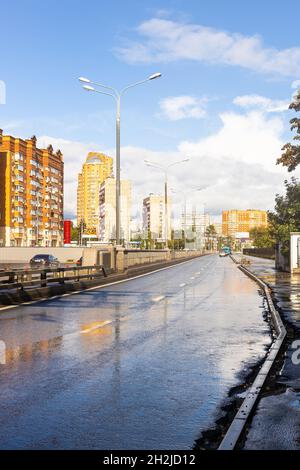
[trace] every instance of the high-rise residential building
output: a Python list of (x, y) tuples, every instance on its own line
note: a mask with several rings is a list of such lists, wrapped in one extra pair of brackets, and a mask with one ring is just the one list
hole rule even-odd
[(47, 149), (37, 149), (35, 136), (25, 140), (7, 135), (3, 135), (0, 129), (0, 246), (61, 246), (63, 242), (63, 157), (60, 150), (54, 152), (50, 144)]
[(205, 246), (205, 233), (207, 228), (210, 224), (210, 214), (204, 212), (204, 207), (199, 211), (195, 206), (189, 208), (185, 207), (182, 213), (181, 218), (181, 228), (184, 232), (185, 236), (185, 244), (187, 248), (191, 247), (199, 249)]
[(100, 187), (104, 180), (112, 175), (113, 167), (113, 159), (105, 154), (96, 152), (89, 152), (86, 159), (82, 166), (82, 169), (78, 176), (77, 199), (77, 225), (85, 224), (84, 225), (86, 233), (93, 234), (97, 233), (99, 225), (99, 195)]
[(206, 229), (210, 224), (210, 214), (206, 213), (203, 211), (198, 212), (196, 207), (193, 207), (191, 211), (183, 212), (181, 218), (181, 229), (186, 231), (191, 230), (200, 233), (204, 237)]
[[(151, 239), (154, 240), (165, 241), (166, 239), (165, 209), (165, 197), (161, 195), (151, 194), (143, 200), (143, 228), (146, 237), (151, 236)], [(171, 237), (171, 199), (172, 198), (168, 197), (167, 206), (167, 222), (168, 232), (167, 236), (170, 241)]]
[(253, 209), (241, 210), (231, 209), (233, 210), (227, 210), (222, 212), (222, 230), (223, 236), (230, 236), (235, 238), (237, 234), (248, 233), (255, 227), (267, 227), (268, 223), (266, 211)]
[[(99, 199), (99, 212), (100, 218), (99, 222), (98, 235), (99, 239), (104, 242), (110, 242), (116, 239), (116, 182), (115, 178), (107, 178), (101, 185)], [(120, 185), (120, 238), (125, 242), (130, 242), (131, 206), (132, 205), (131, 182), (127, 180), (121, 180)]]

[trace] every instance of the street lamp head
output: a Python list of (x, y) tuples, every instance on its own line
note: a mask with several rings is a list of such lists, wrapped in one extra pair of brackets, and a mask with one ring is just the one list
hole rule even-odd
[(79, 80), (81, 82), (86, 83), (90, 83), (91, 81), (87, 78), (83, 77), (79, 77), (78, 81)]
[(93, 86), (84, 85), (83, 88), (88, 91), (95, 91), (95, 88), (91, 87)]
[(151, 76), (149, 76), (148, 80), (153, 80), (157, 78), (160, 78), (162, 74), (160, 73), (156, 73), (152, 74)]

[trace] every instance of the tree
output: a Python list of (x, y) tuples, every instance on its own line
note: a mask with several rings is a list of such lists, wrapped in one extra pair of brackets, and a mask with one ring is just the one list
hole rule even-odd
[(213, 239), (216, 237), (217, 233), (214, 225), (212, 224), (211, 224), (206, 228), (205, 233), (206, 238), (207, 236), (208, 242), (208, 246), (207, 248), (211, 250), (213, 245), (212, 240)]
[(275, 241), (273, 237), (270, 233), (270, 229), (268, 227), (260, 226), (261, 227), (256, 227), (250, 230), (250, 238), (253, 242), (254, 246), (257, 248), (273, 248), (275, 244)]
[(76, 226), (72, 225), (71, 234), (71, 240), (73, 241), (77, 241), (78, 243), (79, 237), (79, 228)]
[[(289, 172), (293, 171), (300, 163), (300, 145), (291, 143), (286, 143), (282, 149), (284, 151), (281, 157), (277, 159), (277, 164), (281, 164), (286, 167), (287, 167)], [(293, 138), (294, 141), (300, 141), (300, 118), (296, 117), (290, 120), (291, 127), (291, 131), (296, 130), (296, 134)], [(300, 91), (299, 89), (292, 103), (290, 104), (289, 109), (293, 109), (298, 113), (300, 110)]]
[(205, 235), (208, 237), (215, 237), (217, 234), (215, 227), (213, 224), (211, 224), (206, 228)]
[(281, 242), (282, 246), (281, 251), (283, 255), (289, 255), (290, 247), (290, 233), (300, 231), (300, 183), (298, 179), (292, 177), (291, 181), (285, 181), (286, 193), (285, 195), (276, 195), (275, 202), (275, 211), (267, 213), (270, 225), (270, 233), (276, 242)]

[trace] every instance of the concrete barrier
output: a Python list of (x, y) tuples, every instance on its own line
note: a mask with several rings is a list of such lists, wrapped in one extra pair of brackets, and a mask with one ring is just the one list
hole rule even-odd
[(82, 255), (83, 251), (83, 247), (0, 247), (0, 263), (21, 263), (28, 263), (33, 256), (37, 254), (50, 254), (58, 258), (61, 263), (65, 263), (72, 259), (75, 263)]
[(116, 269), (119, 273), (131, 267), (150, 264), (166, 262), (179, 259), (186, 259), (199, 256), (203, 254), (203, 251), (190, 250), (172, 251), (166, 249), (160, 250), (131, 250), (125, 249), (121, 247), (116, 247)]
[(121, 246), (104, 245), (100, 247), (93, 247), (89, 248), (85, 247), (0, 247), (0, 264), (27, 264), (32, 257), (37, 254), (50, 254), (58, 258), (61, 263), (76, 262), (79, 258), (83, 258), (82, 265), (88, 265), (101, 264), (116, 271), (121, 272), (133, 266), (135, 266), (165, 262), (199, 256), (204, 253), (203, 251), (189, 250), (172, 251), (164, 249), (160, 250), (150, 250), (126, 249)]
[[(104, 264), (101, 257), (103, 253), (111, 252), (113, 249), (111, 245), (104, 245), (100, 247), (90, 247), (92, 248), (84, 247), (0, 247), (0, 264), (27, 264), (34, 255), (39, 254), (50, 254), (58, 258), (60, 263), (73, 263), (83, 257), (83, 265)], [(108, 266), (112, 268), (114, 266)]]

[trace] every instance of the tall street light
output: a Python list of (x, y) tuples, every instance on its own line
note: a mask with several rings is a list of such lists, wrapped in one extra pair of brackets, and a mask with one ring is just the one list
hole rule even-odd
[(147, 166), (150, 166), (160, 170), (164, 172), (165, 178), (164, 190), (165, 196), (165, 244), (167, 249), (168, 247), (168, 172), (170, 168), (178, 164), (180, 164), (189, 161), (189, 157), (185, 159), (172, 163), (166, 166), (163, 166), (156, 163), (148, 160), (144, 160), (144, 161)]
[[(125, 87), (119, 91), (115, 88), (91, 81), (90, 79), (83, 77), (79, 77), (79, 82), (84, 83), (83, 88), (87, 91), (93, 92), (110, 96), (114, 98), (116, 102), (116, 245), (120, 245), (120, 185), (121, 187), (120, 178), (120, 118), (121, 98), (124, 93), (129, 89), (136, 86), (155, 79), (161, 77), (161, 73), (155, 73), (150, 76), (146, 79), (132, 84)], [(108, 92), (102, 91), (94, 88), (94, 86), (102, 88), (109, 90)]]

